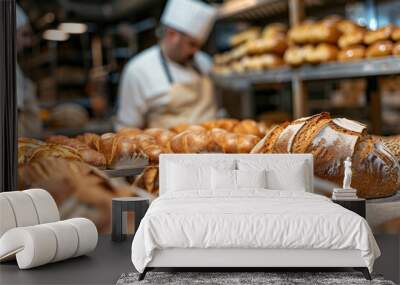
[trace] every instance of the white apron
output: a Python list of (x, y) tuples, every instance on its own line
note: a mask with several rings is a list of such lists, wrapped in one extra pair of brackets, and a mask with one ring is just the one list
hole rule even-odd
[[(165, 94), (161, 96), (168, 96), (167, 104), (150, 107), (148, 112), (146, 118), (147, 127), (152, 127), (169, 128), (176, 125), (184, 123), (191, 124), (197, 124), (215, 118), (217, 110), (213, 86), (210, 79), (204, 75), (200, 75), (198, 80), (190, 83), (178, 83), (174, 82), (167, 62), (160, 49), (160, 59), (165, 73), (171, 85), (171, 89)], [(149, 106), (153, 105), (149, 101)]]

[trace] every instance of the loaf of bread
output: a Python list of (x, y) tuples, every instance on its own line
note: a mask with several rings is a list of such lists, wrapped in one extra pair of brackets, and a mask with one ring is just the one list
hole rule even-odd
[(336, 46), (324, 43), (321, 43), (316, 46), (312, 51), (306, 53), (306, 60), (308, 63), (315, 64), (323, 63), (337, 60), (338, 50)]
[(207, 151), (210, 152), (235, 153), (249, 153), (254, 146), (256, 145), (260, 138), (254, 135), (248, 134), (243, 134), (231, 133), (223, 129), (215, 128), (209, 132), (209, 142), (207, 145)]
[(400, 41), (400, 27), (395, 27), (393, 30), (391, 37), (393, 41), (397, 42)]
[(257, 136), (261, 138), (265, 136), (266, 131), (265, 126), (253, 120), (249, 119), (245, 119), (236, 124), (234, 128), (231, 130), (235, 133), (240, 134), (248, 134)]
[(266, 53), (273, 53), (282, 55), (286, 49), (287, 47), (287, 42), (285, 37), (277, 35), (277, 36), (272, 37), (268, 37), (257, 39), (248, 43), (248, 54), (251, 55), (258, 55)]
[(260, 35), (260, 29), (257, 27), (252, 27), (248, 29), (235, 35), (230, 38), (230, 45), (233, 46), (237, 46), (247, 42), (251, 40), (253, 40), (259, 37)]
[(100, 140), (100, 136), (96, 134), (92, 133), (85, 133), (85, 134), (77, 136), (76, 139), (77, 139), (83, 143), (84, 143), (89, 147), (94, 150), (98, 151), (99, 150)]
[(395, 27), (392, 25), (388, 25), (386, 26), (381, 28), (377, 30), (372, 31), (372, 30), (367, 32), (364, 37), (364, 43), (367, 45), (371, 45), (379, 41), (385, 41), (390, 40)]
[(33, 149), (28, 160), (28, 162), (34, 162), (40, 159), (48, 157), (61, 158), (72, 161), (83, 161), (81, 154), (74, 148), (65, 145), (53, 144), (44, 144), (34, 149)]
[(292, 66), (299, 66), (306, 63), (306, 58), (309, 54), (313, 52), (314, 50), (313, 46), (309, 45), (305, 45), (307, 46), (292, 46), (287, 49), (284, 55), (284, 61), (288, 64)]
[(354, 32), (363, 31), (365, 30), (365, 28), (360, 26), (352, 21), (347, 19), (343, 19), (343, 20), (338, 21), (336, 25), (337, 29), (343, 34), (348, 35), (354, 33)]
[(197, 153), (206, 152), (210, 141), (210, 137), (203, 127), (203, 130), (192, 130), (188, 129), (176, 135), (172, 138), (170, 143), (172, 151), (175, 153)]
[(367, 48), (366, 53), (366, 57), (368, 58), (381, 57), (392, 55), (393, 49), (393, 44), (391, 41), (387, 40), (383, 41), (378, 41), (373, 44)]
[(295, 27), (290, 30), (288, 34), (288, 38), (290, 42), (298, 45), (313, 44), (323, 43), (336, 44), (341, 34), (337, 28), (329, 22), (325, 21), (320, 21), (318, 22), (307, 22)]
[(89, 164), (103, 169), (106, 165), (106, 160), (105, 156), (101, 153), (97, 151), (92, 149), (86, 144), (82, 142), (77, 139), (69, 138), (65, 136), (57, 135), (47, 137), (46, 142), (70, 147), (74, 149), (79, 153), (83, 160), (85, 162)]
[(263, 39), (264, 38), (269, 38), (285, 36), (287, 32), (287, 27), (285, 24), (281, 23), (271, 23), (273, 24), (268, 24), (263, 30), (261, 35)]
[(156, 144), (157, 144), (166, 148), (170, 150), (170, 143), (171, 139), (178, 133), (176, 133), (172, 131), (160, 128), (151, 128), (144, 130), (144, 134), (154, 137)]
[(393, 136), (381, 136), (383, 137), (378, 136), (374, 136), (373, 138), (378, 141), (383, 143), (393, 154), (398, 160), (400, 164), (400, 135), (395, 135)]
[(326, 112), (313, 116), (296, 120), (289, 124), (284, 124), (271, 129), (261, 141), (253, 148), (252, 153), (312, 153), (314, 157), (314, 175), (341, 185), (343, 180), (344, 172), (343, 161), (348, 157), (352, 158), (352, 168), (353, 174), (351, 186), (359, 191), (357, 193), (358, 197), (375, 198), (389, 196), (395, 193), (400, 186), (400, 167), (398, 161), (391, 151), (382, 143), (367, 135), (365, 126), (357, 122), (341, 118), (333, 119)]
[(344, 34), (339, 38), (338, 43), (339, 47), (342, 49), (348, 48), (353, 46), (362, 45), (363, 43), (364, 37), (366, 32), (363, 30), (356, 30), (351, 33), (345, 34)]
[(399, 42), (395, 43), (393, 47), (393, 51), (392, 52), (394, 56), (400, 56), (400, 40)]
[(147, 167), (146, 167), (142, 173), (138, 176), (136, 178), (134, 182), (134, 185), (140, 188), (144, 189), (148, 192), (153, 194), (158, 195), (159, 189), (159, 170), (158, 165), (152, 165)]
[(210, 130), (214, 128), (220, 128), (230, 132), (233, 131), (234, 127), (239, 123), (239, 120), (235, 119), (231, 119), (227, 118), (229, 119), (223, 119), (211, 120), (203, 123), (202, 126), (203, 127), (208, 130)]
[(30, 138), (29, 138), (22, 137), (18, 138), (18, 165), (21, 165), (25, 163), (29, 162), (30, 159), (34, 150), (40, 146), (45, 145), (45, 143), (39, 140), (34, 139)]
[(349, 47), (339, 51), (338, 56), (338, 60), (343, 62), (348, 61), (350, 61), (362, 59), (366, 56), (365, 55), (366, 50), (364, 46), (360, 45), (357, 46)]

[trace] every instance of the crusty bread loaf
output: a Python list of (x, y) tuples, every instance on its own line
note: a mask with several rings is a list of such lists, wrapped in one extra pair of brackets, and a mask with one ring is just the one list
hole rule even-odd
[(21, 137), (19, 138), (18, 139), (18, 165), (20, 165), (28, 162), (29, 161), (33, 151), (35, 149), (42, 145), (46, 144), (45, 143), (39, 140), (28, 138)]
[(358, 30), (348, 34), (344, 34), (339, 38), (338, 42), (338, 46), (342, 49), (348, 48), (353, 46), (362, 45), (363, 43), (363, 41), (366, 31), (362, 30)]
[(380, 137), (378, 136), (374, 136), (374, 139), (378, 141), (383, 143), (393, 154), (399, 161), (400, 164), (400, 135), (395, 135), (393, 136), (384, 136)]
[(301, 46), (292, 46), (287, 49), (284, 55), (284, 59), (287, 64), (294, 66), (299, 66), (306, 63), (306, 56), (313, 52), (314, 48), (310, 45), (299, 47)]
[(46, 139), (46, 142), (56, 144), (67, 146), (75, 149), (79, 153), (83, 160), (85, 162), (89, 164), (103, 169), (106, 165), (106, 160), (105, 156), (101, 153), (91, 148), (86, 144), (82, 142), (77, 139), (69, 138), (65, 136), (55, 135), (56, 136), (51, 136)]
[(386, 26), (381, 28), (377, 30), (367, 32), (364, 37), (364, 42), (366, 45), (370, 45), (379, 41), (383, 41), (390, 40), (395, 27), (393, 26), (395, 25), (388, 25)]
[(225, 130), (217, 128), (215, 128), (210, 131), (210, 137), (207, 151), (212, 152), (235, 153), (249, 153), (254, 146), (256, 145), (260, 138), (254, 135), (231, 133)]
[(273, 129), (253, 148), (252, 153), (312, 153), (314, 157), (314, 175), (341, 185), (344, 173), (343, 161), (348, 157), (352, 158), (353, 177), (351, 186), (358, 190), (357, 194), (361, 197), (373, 198), (389, 196), (396, 192), (400, 185), (400, 166), (394, 155), (380, 142), (374, 140), (366, 134), (366, 127), (359, 123), (345, 119), (331, 119), (327, 113), (323, 113), (309, 117), (299, 119), (286, 126), (278, 126)]
[(338, 50), (336, 46), (325, 43), (321, 43), (316, 46), (311, 52), (306, 53), (305, 57), (307, 62), (312, 64), (316, 64), (328, 62), (333, 61), (337, 59)]
[(87, 133), (78, 136), (75, 138), (89, 146), (90, 148), (94, 150), (99, 151), (100, 140), (100, 136), (96, 134), (92, 133)]
[(373, 44), (367, 48), (366, 53), (366, 57), (368, 58), (381, 57), (392, 55), (393, 48), (393, 44), (391, 41), (387, 40), (383, 41), (378, 41)]
[(394, 44), (392, 54), (395, 56), (400, 56), (400, 41)]
[(400, 27), (395, 27), (393, 30), (393, 31), (391, 35), (391, 39), (396, 42), (399, 41), (400, 41)]
[(257, 39), (248, 43), (248, 54), (251, 55), (258, 55), (266, 53), (273, 53), (282, 55), (286, 49), (287, 47), (287, 42), (285, 37), (283, 36), (273, 36), (275, 37), (270, 37)]
[(265, 126), (262, 125), (253, 120), (249, 119), (246, 119), (241, 121), (234, 127), (232, 131), (235, 133), (240, 134), (249, 134), (257, 136), (261, 138), (265, 136)]
[(208, 133), (204, 130), (192, 130), (188, 129), (188, 130), (182, 132), (173, 137), (170, 142), (172, 151), (176, 153), (196, 153), (205, 152), (209, 143), (209, 137)]
[(360, 45), (357, 46), (349, 47), (339, 51), (338, 56), (338, 60), (343, 62), (348, 61), (350, 61), (362, 59), (366, 56), (365, 55), (366, 50), (364, 46)]
[(307, 22), (300, 25), (294, 27), (289, 31), (288, 36), (289, 41), (295, 44), (301, 45), (308, 44), (328, 43), (332, 44), (336, 44), (341, 34), (335, 25), (329, 24), (329, 22), (320, 21), (318, 22)]
[(202, 124), (202, 125), (205, 129), (210, 130), (214, 128), (220, 128), (228, 131), (232, 131), (235, 126), (239, 123), (239, 120), (235, 119), (231, 119), (227, 118), (229, 119), (220, 119), (207, 121)]
[(352, 34), (352, 33), (364, 30), (366, 29), (357, 24), (352, 21), (347, 19), (343, 19), (338, 22), (336, 26), (340, 33), (341, 32), (343, 34)]

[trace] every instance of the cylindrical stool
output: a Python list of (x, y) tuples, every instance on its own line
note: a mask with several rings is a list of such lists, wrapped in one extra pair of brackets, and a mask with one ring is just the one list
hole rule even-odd
[(124, 212), (129, 212), (131, 211), (135, 213), (135, 231), (138, 229), (140, 222), (144, 216), (149, 206), (149, 199), (145, 198), (135, 197), (126, 197), (122, 198), (112, 198), (112, 241), (123, 241), (127, 236), (123, 233), (123, 229), (127, 227), (123, 223), (123, 216)]

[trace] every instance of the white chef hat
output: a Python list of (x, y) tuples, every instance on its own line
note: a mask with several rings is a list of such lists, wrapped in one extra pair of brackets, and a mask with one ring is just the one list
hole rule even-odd
[(166, 26), (173, 28), (181, 32), (185, 33), (202, 42), (206, 40), (213, 26), (216, 17), (217, 11), (215, 8), (205, 3), (195, 0), (169, 0), (165, 8), (161, 18), (161, 23)]
[(16, 29), (18, 29), (28, 23), (29, 23), (28, 18), (26, 14), (22, 8), (17, 4), (16, 5)]

